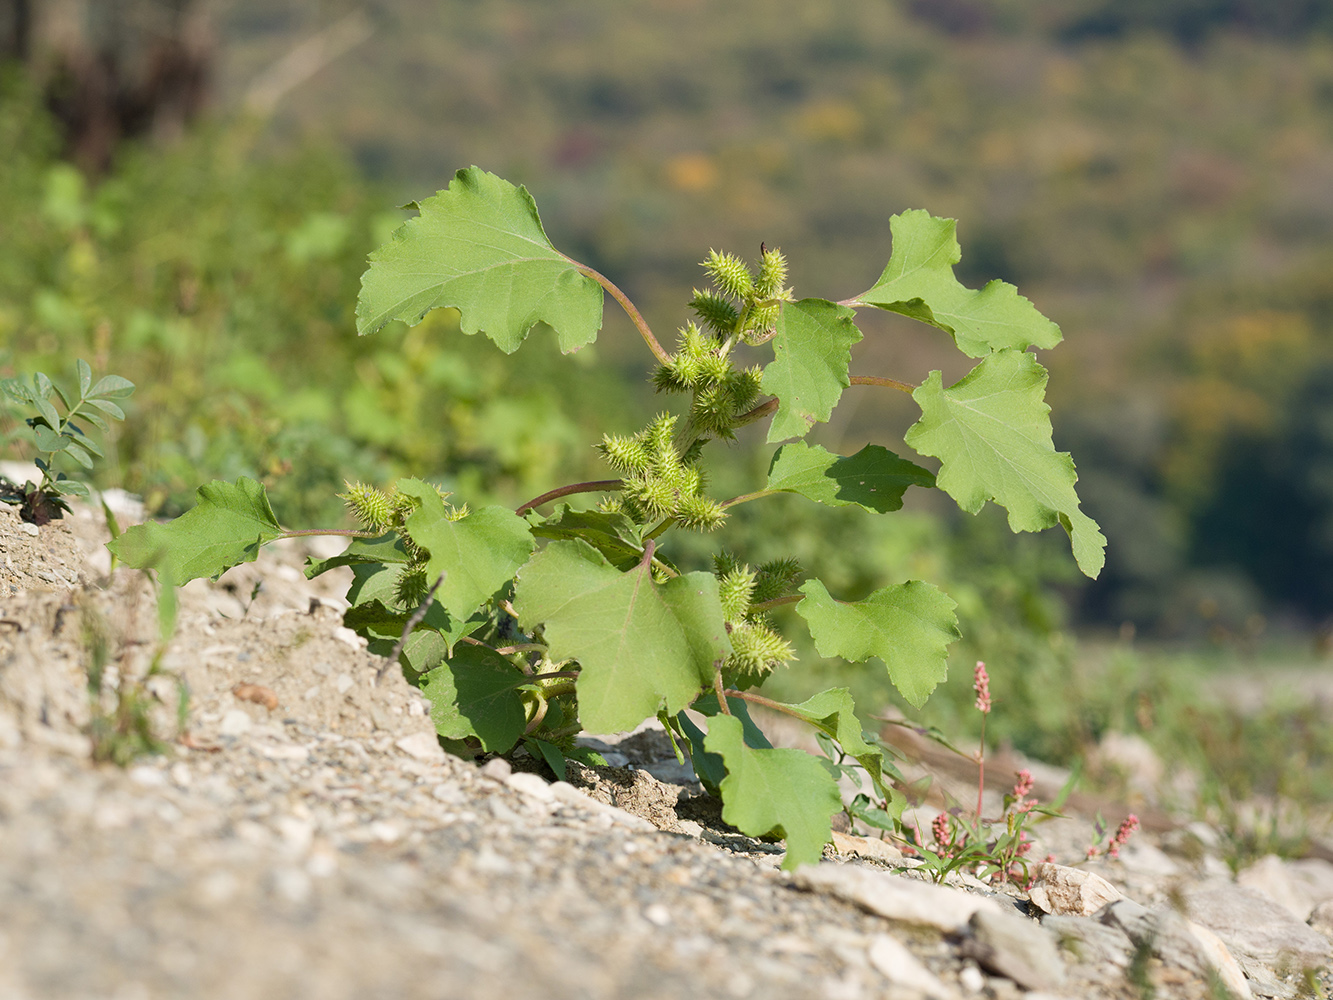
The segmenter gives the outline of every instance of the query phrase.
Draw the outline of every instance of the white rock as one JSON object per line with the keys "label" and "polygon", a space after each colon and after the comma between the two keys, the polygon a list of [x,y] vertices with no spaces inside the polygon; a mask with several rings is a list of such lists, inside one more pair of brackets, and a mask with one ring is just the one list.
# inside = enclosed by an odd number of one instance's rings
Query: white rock
{"label": "white rock", "polygon": [[1252,1000],[1253,996],[1243,971],[1222,940],[1209,929],[1191,921],[1187,921],[1187,928],[1199,943],[1201,954],[1213,969],[1234,1000]]}
{"label": "white rock", "polygon": [[224,736],[240,736],[251,728],[251,717],[244,711],[240,709],[230,709],[223,716],[219,726],[219,733]]}
{"label": "white rock", "polygon": [[1103,878],[1095,873],[1052,863],[1039,863],[1031,867],[1033,882],[1028,891],[1030,901],[1046,914],[1082,916],[1090,916],[1103,906],[1122,897],[1122,893]]}
{"label": "white rock", "polygon": [[334,629],[334,637],[356,649],[364,649],[368,644],[367,640],[351,629],[343,626],[340,626]]}
{"label": "white rock", "polygon": [[892,864],[896,864],[901,861],[903,856],[900,850],[887,841],[878,839],[857,837],[834,831],[832,835],[832,841],[836,850],[844,854],[851,854]]}
{"label": "white rock", "polygon": [[642,832],[655,832],[656,828],[648,821],[619,808],[602,802],[587,795],[567,782],[556,782],[548,786],[552,795],[558,801],[594,812],[610,823],[617,824],[632,830]]}
{"label": "white rock", "polygon": [[129,777],[132,782],[147,787],[157,787],[164,786],[167,782],[167,775],[157,768],[149,765],[142,765],[132,768],[129,772]]}
{"label": "white rock", "polygon": [[983,909],[998,913],[1000,906],[990,899],[947,887],[934,885],[851,864],[822,863],[798,869],[794,875],[795,885],[806,890],[824,892],[858,905],[869,911],[893,920],[930,926],[951,933],[961,932],[975,912]]}
{"label": "white rock", "polygon": [[1237,874],[1236,883],[1263,893],[1303,922],[1307,921],[1316,903],[1306,886],[1294,879],[1284,863],[1278,856],[1269,854]]}
{"label": "white rock", "polygon": [[871,965],[892,983],[917,991],[931,998],[948,998],[952,992],[902,944],[890,935],[881,933],[874,936],[867,949],[867,955]]}
{"label": "white rock", "polygon": [[512,775],[512,766],[505,758],[497,757],[486,762],[480,769],[482,774],[496,781],[504,782]]}
{"label": "white rock", "polygon": [[443,759],[444,753],[435,734],[427,732],[417,732],[401,738],[394,743],[396,747],[414,759],[425,761],[438,761]]}
{"label": "white rock", "polygon": [[658,927],[667,927],[671,922],[672,918],[669,909],[664,905],[660,903],[655,903],[649,905],[644,911],[644,916],[647,921]]}
{"label": "white rock", "polygon": [[508,786],[528,797],[543,802],[550,802],[554,800],[550,785],[538,775],[526,772],[514,772],[505,780]]}
{"label": "white rock", "polygon": [[350,675],[346,673],[342,673],[336,678],[335,687],[339,694],[344,694],[352,688],[354,683]]}
{"label": "white rock", "polygon": [[986,983],[985,975],[975,965],[967,965],[959,974],[960,984],[968,991],[972,993],[979,993],[984,990]]}

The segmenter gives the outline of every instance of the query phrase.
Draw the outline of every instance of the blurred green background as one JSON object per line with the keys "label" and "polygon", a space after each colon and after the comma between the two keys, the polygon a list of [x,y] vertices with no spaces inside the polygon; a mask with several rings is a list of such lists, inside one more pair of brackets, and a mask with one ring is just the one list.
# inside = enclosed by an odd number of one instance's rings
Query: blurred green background
{"label": "blurred green background", "polygon": [[[911,206],[958,219],[964,283],[1009,279],[1065,330],[1066,344],[1046,355],[1057,446],[1074,453],[1084,505],[1110,537],[1106,572],[1093,584],[1076,576],[1063,534],[1013,538],[992,509],[972,519],[923,494],[903,513],[876,519],[808,509],[792,498],[738,508],[725,543],[751,563],[792,551],[844,598],[914,575],[939,583],[958,600],[966,638],[927,717],[966,729],[971,661],[991,662],[998,735],[1029,751],[1068,760],[1110,730],[1154,732],[1164,752],[1188,727],[1200,762],[1236,746],[1242,784],[1270,791],[1289,777],[1273,755],[1305,754],[1303,796],[1329,800],[1327,732],[1309,721],[1258,724],[1198,699],[1184,679],[1227,669],[1325,668],[1333,625],[1333,0],[637,0],[15,0],[0,18],[0,340],[0,373],[71,373],[76,356],[139,384],[102,483],[140,492],[157,514],[179,513],[204,479],[258,476],[289,525],[342,523],[335,491],[346,478],[434,477],[470,501],[520,501],[559,483],[606,476],[589,445],[605,430],[631,431],[659,404],[643,381],[651,358],[613,306],[598,346],[563,359],[540,330],[510,359],[445,315],[358,341],[352,315],[365,255],[408,215],[392,207],[442,188],[456,168],[476,163],[532,190],[554,244],[616,280],[669,343],[709,247],[755,255],[761,240],[787,251],[797,294],[844,298],[868,288],[888,258],[888,217]],[[967,367],[937,331],[865,313],[852,371],[920,382],[932,367],[958,378]],[[909,398],[855,388],[813,439],[845,454],[872,440],[896,449],[914,414]],[[752,489],[768,458],[755,436],[714,457],[718,495]],[[798,694],[839,671],[808,649],[779,690]],[[890,698],[886,682],[855,677],[864,699]],[[700,542],[682,539],[683,558],[703,559]]]}

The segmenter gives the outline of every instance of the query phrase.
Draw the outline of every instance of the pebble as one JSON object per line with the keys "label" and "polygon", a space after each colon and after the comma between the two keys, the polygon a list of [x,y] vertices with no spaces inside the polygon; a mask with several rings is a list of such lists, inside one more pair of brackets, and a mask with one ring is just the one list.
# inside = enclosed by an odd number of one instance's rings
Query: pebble
{"label": "pebble", "polygon": [[884,932],[873,936],[866,954],[871,965],[892,983],[918,992],[933,1000],[946,1000],[952,993],[937,976],[928,969],[915,955],[896,939]]}
{"label": "pebble", "polygon": [[823,863],[817,866],[798,869],[793,880],[797,886],[806,890],[826,893],[856,904],[873,913],[900,922],[930,926],[949,933],[961,932],[975,913],[983,909],[999,912],[994,900],[959,890],[892,875],[884,871],[851,865]]}
{"label": "pebble", "polygon": [[1033,880],[1028,890],[1029,900],[1044,913],[1058,915],[1091,916],[1107,904],[1123,897],[1121,892],[1096,873],[1051,863],[1039,863],[1032,866],[1030,872]]}
{"label": "pebble", "polygon": [[983,907],[973,914],[968,922],[973,936],[963,942],[963,953],[979,962],[983,967],[1008,978],[1029,990],[1039,990],[1059,986],[1065,979],[1064,963],[1052,935],[1038,923],[1014,913]]}

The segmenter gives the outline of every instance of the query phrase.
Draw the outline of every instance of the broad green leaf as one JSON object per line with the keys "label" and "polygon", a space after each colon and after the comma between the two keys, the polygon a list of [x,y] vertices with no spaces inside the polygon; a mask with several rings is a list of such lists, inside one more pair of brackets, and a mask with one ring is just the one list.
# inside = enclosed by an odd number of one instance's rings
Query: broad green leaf
{"label": "broad green leaf", "polygon": [[970,357],[980,357],[1000,348],[1054,347],[1063,338],[1058,326],[1040,314],[1030,301],[1018,294],[1016,287],[996,279],[980,290],[969,290],[954,277],[953,268],[962,258],[956,235],[956,220],[936,218],[922,210],[912,210],[891,218],[892,252],[887,266],[875,286],[855,300],[861,304],[871,305],[925,322],[952,334],[958,348]]}
{"label": "broad green leaf", "polygon": [[65,447],[65,453],[85,468],[90,469],[93,467],[92,457],[79,445],[72,442]]}
{"label": "broad green leaf", "polygon": [[107,375],[98,380],[87,394],[89,397],[108,398],[120,398],[127,397],[133,393],[135,385],[129,380],[117,375]]}
{"label": "broad green leaf", "polygon": [[[404,670],[404,675],[410,683],[417,684],[420,678],[441,664],[450,652],[444,640],[436,631],[420,630],[412,633],[400,652],[399,660]],[[368,650],[374,655],[390,657],[400,635],[391,636],[368,636]]]}
{"label": "broad green leaf", "polygon": [[779,408],[770,425],[767,440],[771,442],[805,435],[815,421],[827,421],[844,388],[849,386],[850,346],[863,338],[853,321],[854,311],[823,299],[809,298],[782,305],[773,341],[775,360],[765,367],[762,378],[762,390],[779,398]]}
{"label": "broad green leaf", "polygon": [[722,756],[728,773],[721,783],[723,820],[751,836],[775,835],[785,839],[788,847],[781,867],[788,870],[819,861],[825,844],[831,839],[831,816],[843,808],[837,785],[815,756],[797,749],[753,749],[744,742],[742,722],[734,716],[720,715],[711,717],[705,743],[707,750]]}
{"label": "broad green leaf", "polygon": [[954,610],[957,604],[933,585],[917,581],[887,586],[856,602],[835,601],[821,582],[812,578],[799,588],[804,598],[796,607],[798,614],[806,620],[820,654],[861,662],[873,655],[884,661],[894,686],[913,706],[920,708],[934,688],[947,677],[946,646],[960,638]]}
{"label": "broad green leaf", "polygon": [[91,369],[87,362],[82,359],[78,359],[76,363],[81,397],[85,397],[89,394],[89,390],[92,383],[92,374]]}
{"label": "broad green leaf", "polygon": [[[114,418],[118,420],[124,420],[125,416],[123,410],[116,404],[104,399],[88,399],[87,403]],[[84,414],[90,417],[92,414]]]}
{"label": "broad green leaf", "polygon": [[90,495],[89,488],[83,483],[76,480],[69,480],[63,478],[53,484],[54,488],[62,495],[71,495],[87,499]]}
{"label": "broad green leaf", "polygon": [[44,395],[34,395],[32,402],[42,419],[44,419],[51,429],[54,430],[60,427],[60,418],[53,404]]}
{"label": "broad green leaf", "polygon": [[390,532],[373,538],[355,538],[341,554],[324,560],[318,560],[313,557],[308,557],[305,572],[306,577],[311,579],[334,568],[352,565],[377,563],[392,564],[406,564],[410,558],[397,533]]}
{"label": "broad green leaf", "polygon": [[43,424],[38,424],[33,427],[34,438],[39,451],[53,453],[62,451],[72,443],[72,437],[58,433],[50,427]]}
{"label": "broad green leaf", "polygon": [[[374,637],[388,638],[397,641],[415,611],[400,611],[386,604],[382,597],[361,601],[348,608],[343,617],[343,624],[368,639]],[[413,632],[429,630],[441,635],[450,651],[461,638],[472,633],[487,620],[487,615],[476,613],[466,620],[460,620],[449,615],[437,601],[432,601],[427,613],[414,627]]]}
{"label": "broad green leaf", "polygon": [[1039,531],[1058,522],[1069,532],[1076,561],[1086,575],[1095,578],[1102,568],[1106,541],[1095,522],[1081,511],[1074,487],[1077,477],[1070,454],[1054,451],[1048,405],[1043,401],[1048,372],[1029,353],[1003,349],[982,360],[967,376],[946,390],[937,370],[913,393],[923,416],[905,435],[905,442],[921,454],[939,458],[942,464],[936,484],[951,495],[963,510],[974,514],[990,499],[1007,509],[1012,531]]}
{"label": "broad green leaf", "polygon": [[424,677],[423,694],[431,703],[431,717],[439,734],[451,739],[476,736],[488,752],[503,753],[511,749],[522,734],[526,723],[523,702],[518,689],[528,682],[524,675],[510,662],[490,648],[463,643],[442,663]]}
{"label": "broad green leaf", "polygon": [[552,540],[581,538],[602,553],[618,569],[625,570],[635,565],[642,559],[643,551],[639,528],[625,514],[596,511],[576,511],[561,503],[551,515],[532,527],[530,532],[535,536]]}
{"label": "broad green leaf", "polygon": [[[822,692],[800,704],[786,706],[789,712],[801,718],[817,730],[836,740],[844,752],[858,761],[870,776],[881,796],[891,798],[891,791],[882,783],[886,763],[884,750],[867,742],[864,737],[849,688],[837,688]],[[887,768],[893,773],[896,769],[890,760]]]}
{"label": "broad green leaf", "polygon": [[355,563],[350,566],[353,576],[353,581],[346,595],[347,600],[354,606],[378,600],[386,605],[392,604],[396,599],[398,580],[405,567],[399,565],[372,563]]}
{"label": "broad green leaf", "polygon": [[449,520],[443,501],[435,488],[419,480],[405,479],[397,483],[399,493],[417,497],[422,503],[405,521],[407,530],[414,542],[431,552],[426,567],[427,580],[432,583],[443,573],[443,580],[435,595],[438,602],[456,619],[465,619],[511,578],[527,559],[535,546],[528,524],[508,509],[498,506],[481,507],[460,520]]}
{"label": "broad green leaf", "polygon": [[882,513],[901,509],[903,496],[908,486],[934,487],[934,474],[877,445],[868,445],[851,457],[836,456],[821,447],[796,442],[781,446],[775,453],[770,465],[765,490],[791,492],[830,506],[858,505],[867,510]]}
{"label": "broad green leaf", "polygon": [[178,586],[200,577],[218,578],[225,570],[242,563],[254,561],[262,544],[283,534],[261,484],[243,476],[234,484],[216,480],[197,489],[197,506],[167,524],[150,523],[131,527],[107,546],[126,565],[137,568],[161,567]]}
{"label": "broad green leaf", "polygon": [[689,704],[713,675],[714,664],[731,653],[714,578],[709,572],[681,575],[660,586],[652,581],[649,568],[641,563],[626,573],[618,570],[598,551],[582,539],[554,541],[530,560],[519,573],[514,604],[525,631],[542,624],[553,659],[576,658],[581,666],[577,687],[581,723],[590,732],[616,732],[631,729],[663,708],[673,714]]}
{"label": "broad green leaf", "polygon": [[99,445],[89,437],[83,429],[76,424],[67,424],[67,429],[74,432],[79,446],[91,454],[99,457],[104,457],[103,451]]}
{"label": "broad green leaf", "polygon": [[603,289],[551,245],[542,227],[535,204],[527,190],[475,167],[458,171],[449,188],[418,204],[420,214],[395,232],[391,241],[371,254],[369,270],[364,274],[357,309],[358,334],[374,333],[392,319],[416,324],[431,308],[458,307],[462,331],[471,334],[482,330],[507,354],[516,350],[536,322],[545,322],[556,331],[561,350],[568,353],[594,341],[602,323]]}
{"label": "broad green leaf", "polygon": [[[685,713],[679,713],[675,718],[690,742],[692,766],[703,787],[711,793],[720,795],[720,785],[727,772],[723,760],[718,754],[707,752],[704,746],[706,735]],[[749,713],[747,703],[742,699],[728,696],[727,701],[732,715],[742,721],[743,737],[747,746],[758,749],[770,749],[772,745],[763,732],[753,721]],[[689,708],[711,718],[718,714],[716,694],[707,693],[696,700]]]}

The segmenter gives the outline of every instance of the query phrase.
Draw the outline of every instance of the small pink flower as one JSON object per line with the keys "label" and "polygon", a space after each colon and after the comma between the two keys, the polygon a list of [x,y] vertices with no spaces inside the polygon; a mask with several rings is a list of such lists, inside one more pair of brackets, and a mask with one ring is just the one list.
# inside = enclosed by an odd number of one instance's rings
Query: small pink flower
{"label": "small pink flower", "polygon": [[984,661],[977,661],[974,673],[974,688],[977,695],[976,706],[978,710],[984,714],[989,714],[991,710],[991,698],[989,690],[989,678]]}
{"label": "small pink flower", "polygon": [[1017,780],[1013,789],[1013,796],[1018,800],[1024,799],[1033,787],[1033,778],[1029,770],[1023,769],[1016,773]]}
{"label": "small pink flower", "polygon": [[1139,828],[1140,822],[1136,814],[1129,814],[1120,826],[1108,847],[1108,853],[1111,858],[1118,858],[1121,847],[1126,844],[1134,832]]}
{"label": "small pink flower", "polygon": [[947,814],[943,813],[938,813],[932,821],[932,832],[936,843],[942,848],[946,847],[950,844],[951,838],[951,832]]}
{"label": "small pink flower", "polygon": [[1057,859],[1053,853],[1048,853],[1043,860],[1046,863],[1056,863]]}
{"label": "small pink flower", "polygon": [[1023,857],[1029,853],[1033,847],[1033,842],[1028,837],[1026,833],[1020,833],[1020,842],[1016,852],[1018,857]]}

